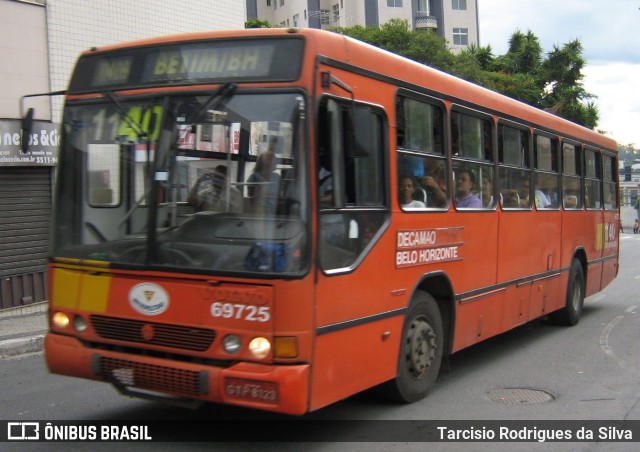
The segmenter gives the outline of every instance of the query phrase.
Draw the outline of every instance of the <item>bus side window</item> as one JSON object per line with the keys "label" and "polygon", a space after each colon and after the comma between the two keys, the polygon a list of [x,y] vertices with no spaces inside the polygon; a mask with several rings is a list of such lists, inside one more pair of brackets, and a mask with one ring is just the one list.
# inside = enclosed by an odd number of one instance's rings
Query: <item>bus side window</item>
{"label": "bus side window", "polygon": [[617,176],[617,163],[615,157],[605,154],[603,157],[603,197],[605,210],[617,210],[619,206],[618,196],[618,192],[616,188]]}
{"label": "bus side window", "polygon": [[401,187],[402,182],[402,178],[410,177],[413,181],[415,185],[415,190],[412,196],[414,200],[419,202],[409,206],[409,201],[400,199],[401,207],[413,210],[423,208],[445,208],[447,205],[447,200],[446,159],[437,157],[399,151],[398,154],[398,183]]}
{"label": "bus side window", "polygon": [[585,177],[584,181],[585,205],[588,209],[599,209],[602,207],[601,186],[602,173],[601,169],[600,153],[594,150],[586,149],[584,155],[584,171]]}
{"label": "bus side window", "polygon": [[537,209],[558,209],[560,204],[559,183],[559,171],[558,149],[557,140],[540,134],[534,134],[534,140],[535,170],[534,177],[534,201]]}
{"label": "bus side window", "polygon": [[563,164],[562,173],[562,204],[565,209],[582,209],[583,205],[583,200],[580,179],[582,168],[580,157],[582,155],[579,146],[569,143],[564,142],[562,145],[562,160]]}
{"label": "bus side window", "polygon": [[528,130],[522,126],[517,128],[500,123],[498,127],[498,143],[499,175],[499,189],[501,205],[506,209],[529,208],[531,204],[530,188],[531,183],[530,158],[530,135]]}
{"label": "bus side window", "polygon": [[406,91],[404,95],[398,96],[396,103],[396,139],[398,150],[398,184],[400,189],[403,178],[411,178],[415,187],[412,199],[408,199],[399,191],[399,200],[401,207],[413,210],[425,208],[446,208],[448,204],[447,199],[447,182],[448,168],[444,147],[444,113],[443,108],[436,99]]}
{"label": "bus side window", "polygon": [[493,209],[496,204],[493,147],[493,136],[492,132],[493,122],[489,117],[481,113],[469,111],[469,113],[456,110],[451,112],[451,127],[455,190],[454,198],[456,209]]}

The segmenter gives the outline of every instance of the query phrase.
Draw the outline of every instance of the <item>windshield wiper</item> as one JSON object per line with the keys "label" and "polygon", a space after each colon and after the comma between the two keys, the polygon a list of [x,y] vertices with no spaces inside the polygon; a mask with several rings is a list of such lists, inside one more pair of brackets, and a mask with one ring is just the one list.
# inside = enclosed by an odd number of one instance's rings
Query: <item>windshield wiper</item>
{"label": "windshield wiper", "polygon": [[101,92],[116,108],[127,125],[132,129],[138,138],[147,137],[148,133],[144,130],[142,125],[136,121],[122,105],[112,92],[108,91]]}
{"label": "windshield wiper", "polygon": [[192,120],[188,121],[192,124],[197,124],[208,111],[213,110],[218,110],[225,102],[228,98],[232,96],[237,86],[235,83],[230,82],[223,85],[216,90],[203,105]]}

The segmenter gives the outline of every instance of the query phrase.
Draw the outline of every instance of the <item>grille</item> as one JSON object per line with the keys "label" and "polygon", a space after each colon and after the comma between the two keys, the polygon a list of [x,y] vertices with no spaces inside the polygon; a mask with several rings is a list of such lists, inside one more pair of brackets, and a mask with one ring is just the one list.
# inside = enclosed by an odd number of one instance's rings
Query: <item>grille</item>
{"label": "grille", "polygon": [[189,371],[165,366],[134,362],[126,360],[99,356],[97,365],[96,374],[106,381],[121,386],[134,387],[158,392],[182,394],[186,396],[194,396],[206,394],[206,372]]}
{"label": "grille", "polygon": [[203,352],[209,348],[216,338],[216,330],[185,326],[173,325],[96,315],[91,315],[90,319],[92,326],[100,337],[107,339],[147,344],[186,350]]}

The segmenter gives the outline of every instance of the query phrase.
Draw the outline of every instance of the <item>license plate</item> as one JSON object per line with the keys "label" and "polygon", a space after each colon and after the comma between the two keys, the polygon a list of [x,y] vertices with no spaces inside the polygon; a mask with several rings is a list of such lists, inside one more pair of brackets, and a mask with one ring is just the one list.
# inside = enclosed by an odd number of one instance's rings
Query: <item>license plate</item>
{"label": "license plate", "polygon": [[262,381],[241,379],[239,378],[225,378],[224,389],[227,397],[245,400],[256,401],[275,404],[278,403],[278,387],[276,383]]}

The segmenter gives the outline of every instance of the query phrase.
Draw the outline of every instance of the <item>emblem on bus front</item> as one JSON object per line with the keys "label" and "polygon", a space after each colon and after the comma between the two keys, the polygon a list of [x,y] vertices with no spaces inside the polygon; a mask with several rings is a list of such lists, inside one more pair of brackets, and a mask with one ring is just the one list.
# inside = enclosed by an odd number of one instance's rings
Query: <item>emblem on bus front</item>
{"label": "emblem on bus front", "polygon": [[140,283],[132,288],[129,293],[129,301],[132,308],[143,315],[154,316],[163,313],[169,307],[169,297],[164,288],[156,284],[150,283]]}

